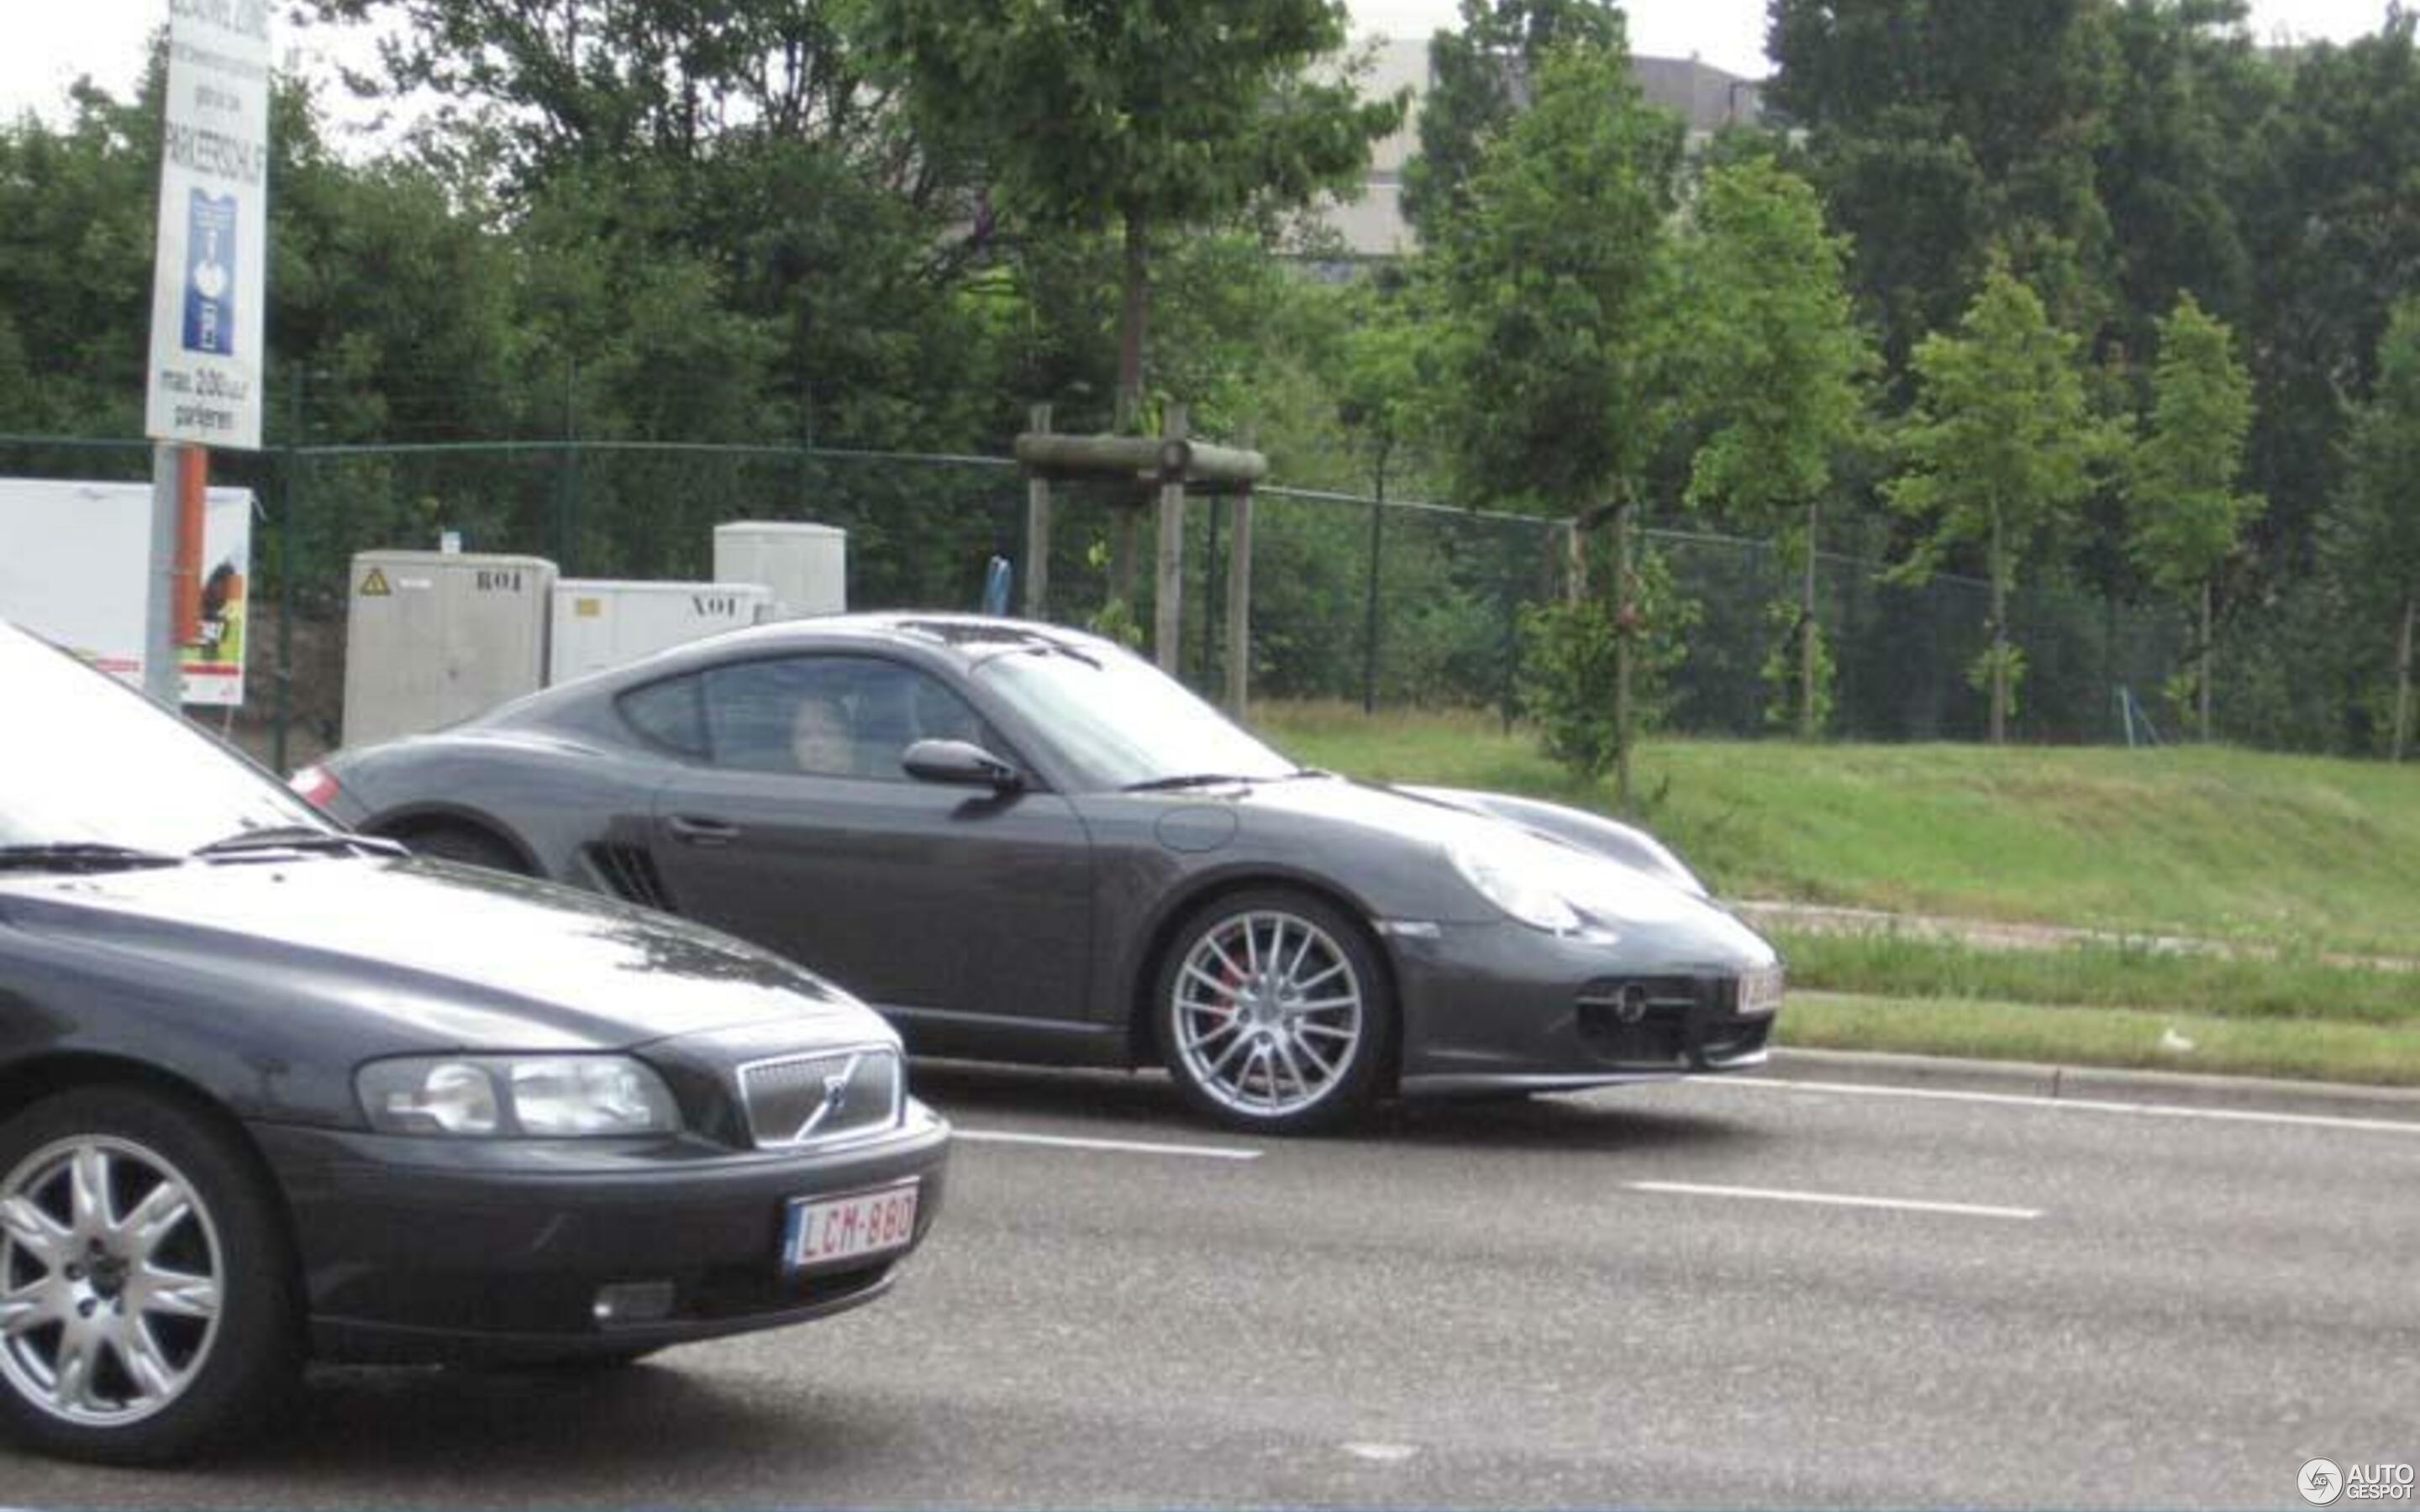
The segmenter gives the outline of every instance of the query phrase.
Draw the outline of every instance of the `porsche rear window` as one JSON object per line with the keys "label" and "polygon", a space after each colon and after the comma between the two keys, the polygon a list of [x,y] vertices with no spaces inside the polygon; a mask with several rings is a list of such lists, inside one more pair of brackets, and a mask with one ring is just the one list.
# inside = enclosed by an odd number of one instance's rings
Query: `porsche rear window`
{"label": "porsche rear window", "polygon": [[617,702],[624,719],[644,736],[658,744],[688,755],[703,758],[709,752],[700,697],[702,677],[692,674],[648,685],[623,694]]}

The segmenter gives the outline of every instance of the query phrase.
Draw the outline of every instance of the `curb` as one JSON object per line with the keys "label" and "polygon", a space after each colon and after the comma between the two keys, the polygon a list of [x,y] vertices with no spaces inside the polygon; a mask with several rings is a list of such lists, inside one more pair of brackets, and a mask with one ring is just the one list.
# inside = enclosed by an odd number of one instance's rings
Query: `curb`
{"label": "curb", "polygon": [[1776,1080],[1806,1082],[1828,1081],[2053,1099],[2210,1107],[2276,1113],[2361,1118],[2420,1124],[2420,1089],[2040,1063],[1931,1057],[1892,1053],[1776,1048],[1761,1072]]}

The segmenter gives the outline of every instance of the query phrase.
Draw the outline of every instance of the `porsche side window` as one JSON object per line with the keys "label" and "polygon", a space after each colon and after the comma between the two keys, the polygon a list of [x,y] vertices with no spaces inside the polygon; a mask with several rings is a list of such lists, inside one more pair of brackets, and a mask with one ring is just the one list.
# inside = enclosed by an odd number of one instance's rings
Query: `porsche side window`
{"label": "porsche side window", "polygon": [[841,718],[845,665],[831,658],[787,658],[749,662],[711,669],[706,675],[706,711],[712,760],[716,765],[750,771],[848,776],[813,744],[828,723]]}
{"label": "porsche side window", "polygon": [[817,656],[761,661],[716,669],[707,674],[706,704],[714,763],[748,770],[901,781],[908,780],[901,764],[907,746],[926,737],[987,741],[989,734],[979,717],[945,686],[910,668],[872,657]]}
{"label": "porsche side window", "polygon": [[623,694],[617,702],[624,719],[643,735],[683,754],[705,758],[709,751],[700,697],[702,679],[695,674],[655,683]]}

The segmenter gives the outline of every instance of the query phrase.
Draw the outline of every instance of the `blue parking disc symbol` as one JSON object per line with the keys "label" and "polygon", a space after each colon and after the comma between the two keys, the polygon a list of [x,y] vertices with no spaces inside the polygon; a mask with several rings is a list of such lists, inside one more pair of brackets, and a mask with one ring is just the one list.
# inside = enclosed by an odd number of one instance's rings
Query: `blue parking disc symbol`
{"label": "blue parking disc symbol", "polygon": [[197,188],[190,190],[182,346],[189,351],[223,356],[234,355],[235,317],[234,293],[238,262],[236,218],[237,203],[233,195],[214,196]]}

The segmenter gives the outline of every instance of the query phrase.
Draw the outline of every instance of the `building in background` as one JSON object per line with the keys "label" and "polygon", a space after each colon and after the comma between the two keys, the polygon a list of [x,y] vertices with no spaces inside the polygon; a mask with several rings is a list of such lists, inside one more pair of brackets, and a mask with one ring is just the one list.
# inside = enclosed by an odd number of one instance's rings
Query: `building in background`
{"label": "building in background", "polygon": [[[1401,130],[1375,145],[1360,198],[1352,202],[1330,204],[1319,216],[1320,224],[1338,235],[1355,257],[1387,257],[1407,254],[1416,239],[1401,209],[1404,164],[1419,148],[1419,112],[1430,83],[1429,44],[1426,39],[1388,39],[1372,42],[1373,64],[1361,84],[1370,98],[1384,98],[1408,88],[1413,101]],[[1761,94],[1765,82],[1736,75],[1698,59],[1634,56],[1631,69],[1648,100],[1683,117],[1693,153],[1726,125],[1759,125],[1763,118]]]}

